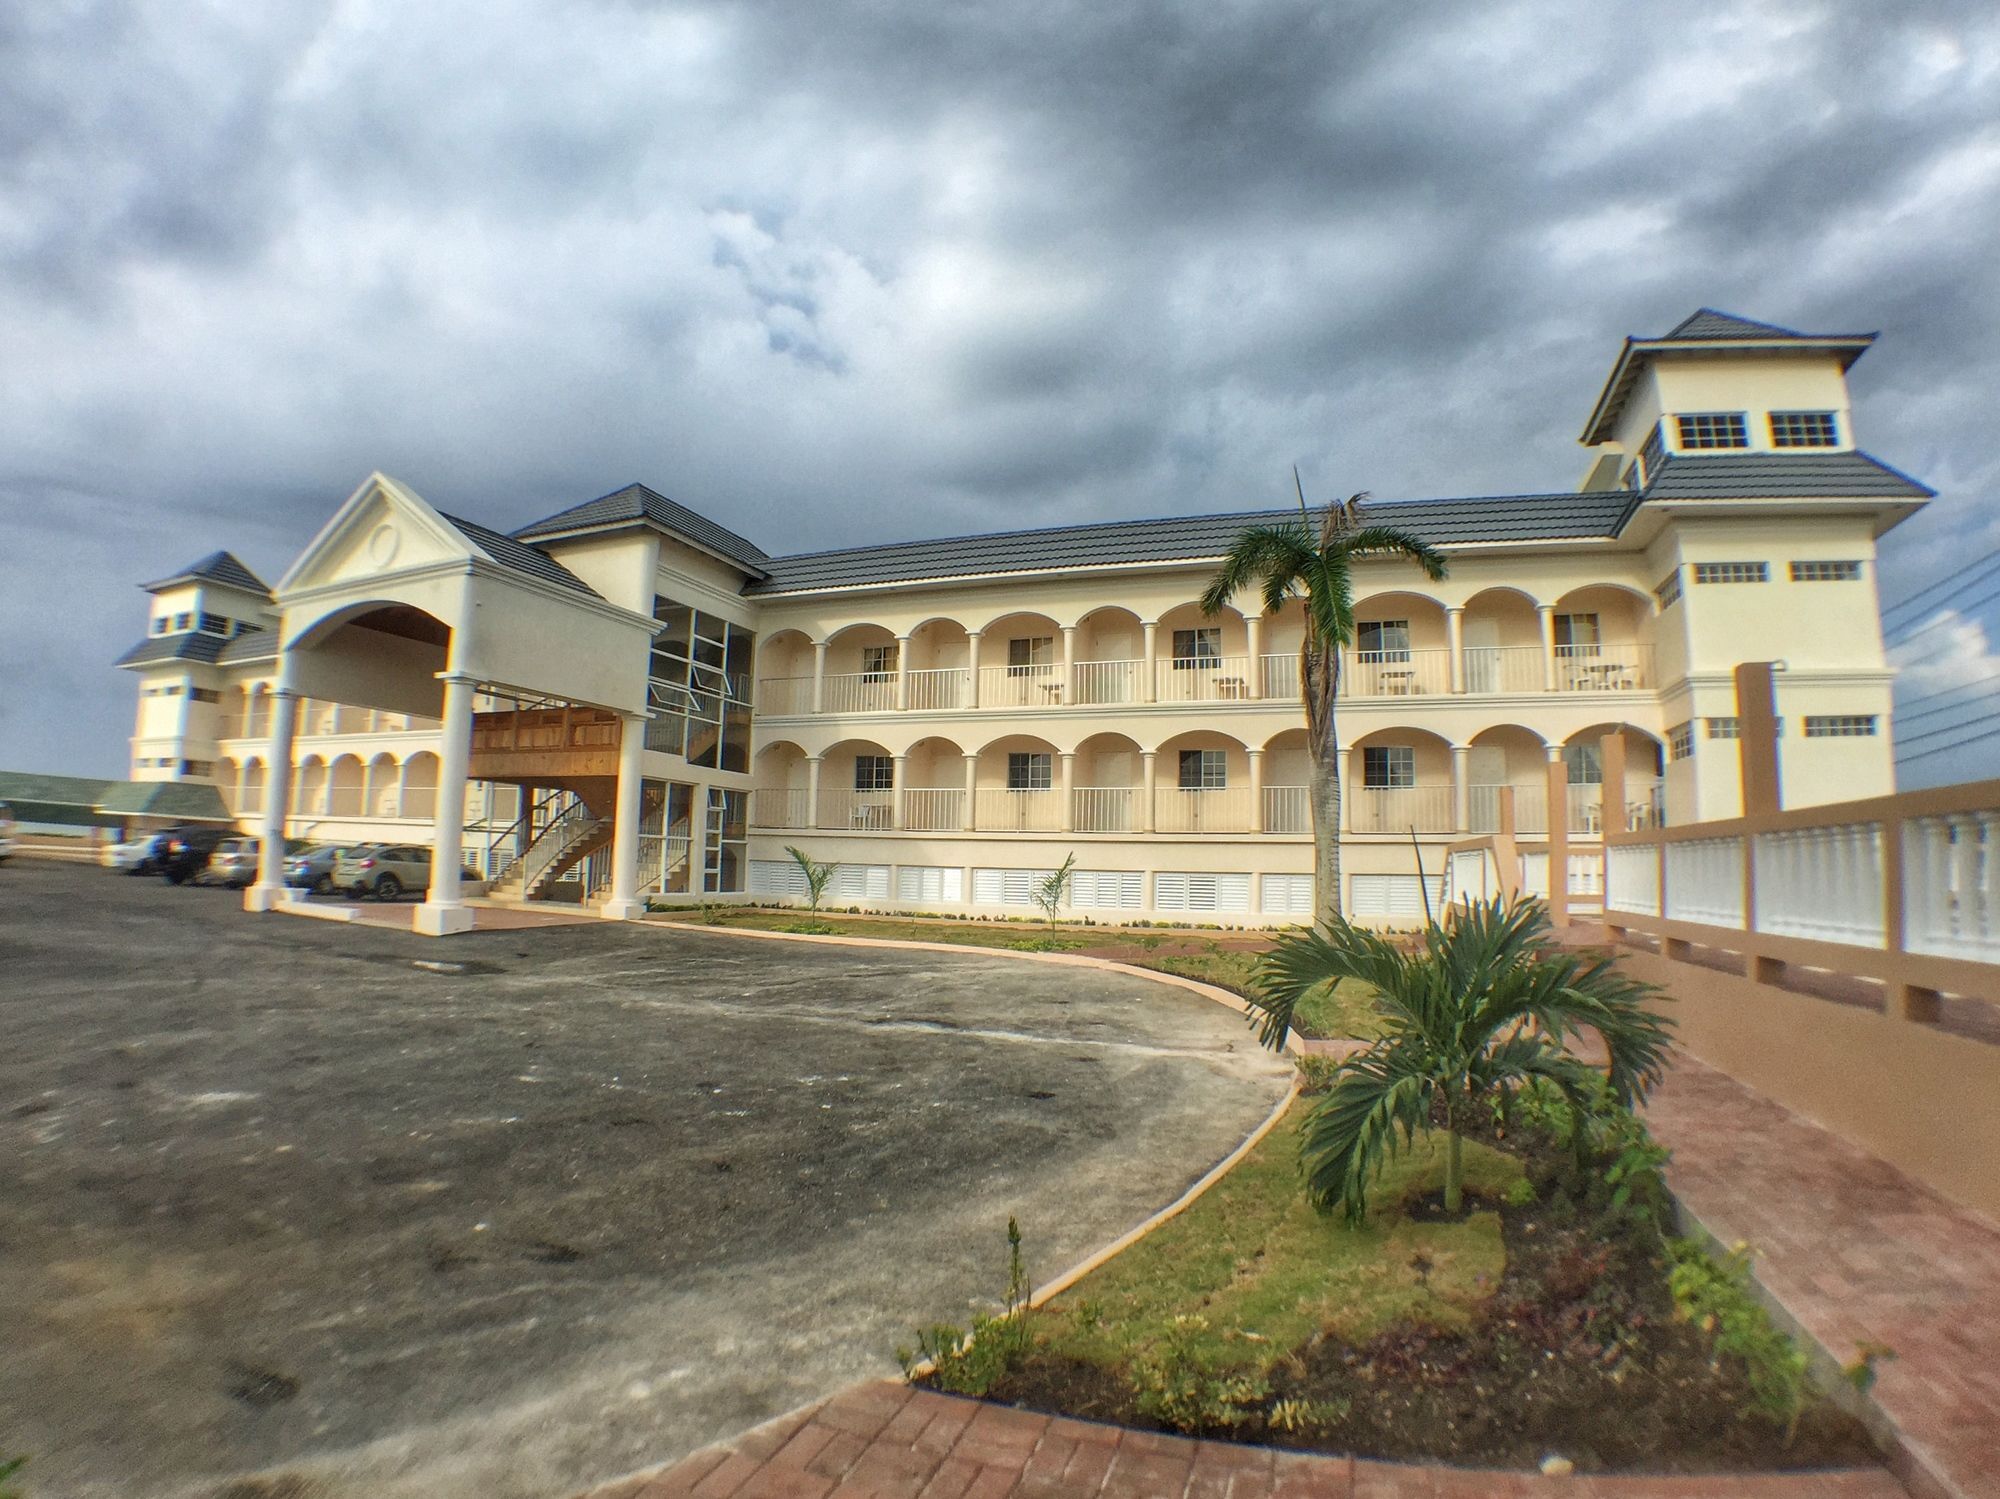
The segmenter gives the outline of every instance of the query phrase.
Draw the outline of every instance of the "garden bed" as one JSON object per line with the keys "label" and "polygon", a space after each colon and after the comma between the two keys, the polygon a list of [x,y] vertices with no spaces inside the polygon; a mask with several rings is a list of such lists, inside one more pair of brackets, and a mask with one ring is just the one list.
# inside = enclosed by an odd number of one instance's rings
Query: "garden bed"
{"label": "garden bed", "polygon": [[[1695,1324],[1677,1318],[1659,1240],[1639,1231],[1607,1232],[1602,1217],[1582,1203],[1559,1152],[1495,1138],[1467,1145],[1468,1210],[1449,1220],[1440,1209],[1438,1149],[1428,1136],[1390,1165],[1360,1229],[1314,1212],[1299,1189],[1294,1114],[1188,1211],[1029,1316],[1019,1347],[987,1385],[988,1398],[1041,1411],[1130,1426],[1370,1457],[1529,1468],[1556,1453],[1585,1470],[1703,1471],[1801,1469],[1878,1463],[1879,1457],[1864,1428],[1827,1401],[1810,1398],[1791,1435],[1755,1409],[1744,1371]],[[1176,1420],[1162,1420],[1160,1390],[1172,1390]]]}

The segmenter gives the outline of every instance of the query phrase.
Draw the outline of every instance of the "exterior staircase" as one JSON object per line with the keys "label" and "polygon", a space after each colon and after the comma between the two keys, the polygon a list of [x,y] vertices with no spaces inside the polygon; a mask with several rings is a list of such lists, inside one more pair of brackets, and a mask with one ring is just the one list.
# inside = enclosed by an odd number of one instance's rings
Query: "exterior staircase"
{"label": "exterior staircase", "polygon": [[489,898],[505,902],[521,902],[542,898],[570,869],[611,842],[614,828],[613,818],[599,818],[580,802],[550,823],[521,856],[504,869],[488,889]]}

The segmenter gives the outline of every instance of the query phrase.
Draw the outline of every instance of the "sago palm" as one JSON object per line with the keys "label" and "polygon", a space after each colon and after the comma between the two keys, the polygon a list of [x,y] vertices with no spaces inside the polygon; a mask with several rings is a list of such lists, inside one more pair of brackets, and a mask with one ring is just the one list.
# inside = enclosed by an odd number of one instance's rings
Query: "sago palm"
{"label": "sago palm", "polygon": [[[1537,1079],[1559,1088],[1581,1121],[1607,1081],[1611,1095],[1627,1107],[1643,1097],[1663,1073],[1670,1023],[1652,1007],[1658,989],[1623,975],[1610,957],[1563,949],[1552,940],[1546,907],[1532,899],[1497,901],[1455,908],[1412,948],[1338,918],[1319,930],[1285,935],[1259,967],[1260,995],[1249,1002],[1263,1014],[1261,1036],[1266,1046],[1282,1046],[1301,998],[1321,984],[1352,977],[1375,987],[1384,1034],[1337,1069],[1333,1086],[1310,1110],[1301,1131],[1301,1163],[1313,1201],[1359,1222],[1366,1212],[1366,1193],[1388,1157],[1422,1130],[1446,1133],[1445,1209],[1456,1213],[1462,1204],[1462,1136],[1496,1101]],[[1602,1072],[1567,1051],[1566,1041],[1589,1030],[1600,1036],[1609,1059]]]}
{"label": "sago palm", "polygon": [[1300,509],[1299,520],[1249,527],[1238,535],[1199,602],[1204,612],[1214,616],[1245,588],[1258,588],[1266,612],[1276,612],[1292,597],[1303,600],[1306,630],[1300,653],[1300,674],[1311,763],[1310,796],[1315,844],[1315,911],[1321,922],[1338,916],[1341,906],[1339,744],[1335,716],[1341,651],[1352,643],[1355,629],[1352,566],[1357,559],[1396,556],[1413,562],[1432,580],[1442,579],[1448,570],[1444,555],[1430,544],[1395,527],[1366,524],[1362,514],[1366,493],[1327,506],[1315,528],[1294,470]]}

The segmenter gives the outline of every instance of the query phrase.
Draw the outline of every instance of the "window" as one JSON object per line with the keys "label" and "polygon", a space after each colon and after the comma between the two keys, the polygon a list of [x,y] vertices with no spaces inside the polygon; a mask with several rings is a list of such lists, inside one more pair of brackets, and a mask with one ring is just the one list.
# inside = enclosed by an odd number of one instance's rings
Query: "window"
{"label": "window", "polygon": [[180,764],[180,773],[184,775],[207,776],[213,775],[213,762],[194,760],[182,760]]}
{"label": "window", "polygon": [[1594,743],[1584,742],[1564,746],[1567,785],[1602,785],[1602,774],[1600,746]]}
{"label": "window", "polygon": [[1656,423],[1642,448],[1640,456],[1645,478],[1649,481],[1657,476],[1665,458],[1665,439],[1663,423]]}
{"label": "window", "polygon": [[1836,446],[1838,439],[1835,413],[1830,411],[1804,411],[1786,412],[1774,411],[1769,414],[1770,429],[1773,446],[1780,448],[1814,448]]}
{"label": "window", "polygon": [[1185,749],[1179,752],[1179,788],[1183,790],[1200,790],[1223,789],[1227,784],[1227,753],[1220,749]]}
{"label": "window", "polygon": [[1371,746],[1363,748],[1363,785],[1370,789],[1387,789],[1406,788],[1415,786],[1414,749],[1409,746]]}
{"label": "window", "polygon": [[[1706,737],[1716,740],[1736,740],[1740,738],[1740,720],[1736,715],[1710,717],[1705,720]],[[1785,722],[1781,716],[1775,719],[1775,737],[1784,738]]]}
{"label": "window", "polygon": [[1054,663],[1054,636],[1038,636],[1009,639],[1008,674],[1012,676],[1042,675],[1052,671]]}
{"label": "window", "polygon": [[1007,759],[1007,790],[1012,791],[1040,791],[1052,788],[1052,755],[1046,752],[1009,752]]}
{"label": "window", "polygon": [[191,698],[197,702],[216,704],[221,702],[221,692],[211,689],[192,688],[190,692]]}
{"label": "window", "polygon": [[1766,562],[1710,562],[1694,564],[1694,583],[1699,584],[1722,584],[1763,583],[1768,581],[1769,568]]}
{"label": "window", "polygon": [[1678,761],[1689,758],[1694,754],[1695,738],[1691,721],[1684,721],[1670,727],[1667,732],[1668,751],[1670,760]]}
{"label": "window", "polygon": [[1200,627],[1191,629],[1178,629],[1173,632],[1173,667],[1178,670],[1214,670],[1221,657],[1221,631],[1219,627]]}
{"label": "window", "polygon": [[892,680],[896,674],[898,661],[898,645],[890,644],[864,646],[862,651],[864,676],[867,681],[877,683]]}
{"label": "window", "polygon": [[186,631],[191,627],[192,614],[188,612],[182,612],[174,615],[174,629],[178,631]]}
{"label": "window", "polygon": [[1877,734],[1877,717],[1873,715],[1805,715],[1804,730],[1806,738],[1843,737],[1871,737]]}
{"label": "window", "polygon": [[893,758],[887,755],[857,754],[855,758],[855,790],[861,792],[888,791],[893,789]]}
{"label": "window", "polygon": [[152,626],[152,633],[156,635],[162,635],[168,632],[170,625],[169,619],[164,616],[153,619]]}
{"label": "window", "polygon": [[1862,565],[1859,561],[1830,560],[1826,561],[1795,561],[1789,564],[1790,579],[1795,582],[1854,581],[1861,579]]}
{"label": "window", "polygon": [[704,857],[704,889],[710,893],[730,893],[743,891],[748,866],[747,851],[747,820],[748,796],[746,792],[711,787],[708,794]]}
{"label": "window", "polygon": [[1740,449],[1748,446],[1745,413],[1738,412],[1684,414],[1676,417],[1680,447],[1685,450],[1720,449]]}
{"label": "window", "polygon": [[1360,661],[1365,663],[1406,662],[1411,658],[1408,620],[1383,620],[1357,623],[1356,628],[1356,643]]}
{"label": "window", "polygon": [[738,626],[657,596],[653,616],[664,625],[653,641],[649,669],[649,705],[654,712],[646,731],[646,748],[681,756],[692,764],[734,772],[748,771],[751,716],[749,701],[753,673],[754,635]]}
{"label": "window", "polygon": [[230,622],[223,616],[204,612],[200,616],[199,629],[205,633],[227,636]]}
{"label": "window", "polygon": [[1680,569],[1676,567],[1653,589],[1659,608],[1664,609],[1679,601],[1682,596],[1682,590]]}
{"label": "window", "polygon": [[1554,616],[1554,635],[1557,648],[1570,648],[1565,653],[1571,656],[1595,656],[1601,641],[1599,616],[1594,613],[1581,614],[1558,614]]}

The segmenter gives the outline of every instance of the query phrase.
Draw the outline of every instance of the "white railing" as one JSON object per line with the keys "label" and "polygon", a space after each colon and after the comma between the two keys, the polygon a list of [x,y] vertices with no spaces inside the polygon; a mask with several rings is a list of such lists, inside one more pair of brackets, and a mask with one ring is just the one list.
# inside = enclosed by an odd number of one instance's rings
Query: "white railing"
{"label": "white railing", "polygon": [[1258,661],[1262,696],[1268,699],[1299,701],[1302,697],[1299,654],[1295,652],[1287,654],[1264,654]]}
{"label": "white railing", "polygon": [[692,844],[687,832],[667,834],[641,834],[639,841],[639,889],[642,894],[651,893],[683,892],[688,889]]}
{"label": "white railing", "polygon": [[1251,803],[1247,787],[1192,789],[1161,787],[1156,791],[1155,828],[1160,833],[1245,832],[1249,831]]}
{"label": "white railing", "polygon": [[1135,814],[1141,792],[1133,787],[1076,787],[1073,792],[1073,820],[1075,832],[1136,832],[1140,825]]}
{"label": "white railing", "polygon": [[813,678],[809,676],[790,676],[786,677],[766,677],[758,680],[756,692],[756,711],[761,714],[775,716],[805,714],[811,711]]}
{"label": "white railing", "polygon": [[1754,919],[1758,931],[1823,940],[1859,942],[1878,947],[1883,941],[1883,866],[1880,825],[1864,824],[1791,830],[1757,835],[1753,848],[1757,881]]}
{"label": "white railing", "polygon": [[893,792],[888,790],[861,791],[844,788],[823,788],[819,800],[817,827],[823,830],[887,831],[893,827]]}
{"label": "white railing", "polygon": [[966,707],[969,702],[970,673],[966,668],[927,668],[908,671],[907,676],[908,707],[913,711],[951,710]]}
{"label": "white railing", "polygon": [[1310,788],[1303,786],[1264,786],[1263,791],[1263,831],[1267,833],[1292,834],[1313,832],[1313,825]]}
{"label": "white railing", "polygon": [[2000,963],[2000,812],[1978,810],[1962,813],[1914,818],[1904,824],[1905,914],[1905,948],[1911,952]]}
{"label": "white railing", "polygon": [[1059,669],[1053,664],[983,667],[979,671],[979,705],[984,708],[1055,707],[1062,703],[1063,685]]}
{"label": "white railing", "polygon": [[[1601,853],[1594,851],[1568,854],[1566,858],[1566,894],[1571,897],[1582,897],[1586,903],[1601,899],[1603,890],[1603,865]],[[1550,893],[1549,877],[1551,856],[1547,849],[1523,851],[1520,855],[1521,885],[1525,892],[1547,900]]]}
{"label": "white railing", "polygon": [[940,788],[910,787],[903,791],[904,814],[903,825],[906,830],[934,832],[963,830],[965,818],[965,791],[963,787]]}
{"label": "white railing", "polygon": [[1546,662],[1541,646],[1534,645],[1514,647],[1466,646],[1463,652],[1466,692],[1476,694],[1544,692],[1546,681]]}
{"label": "white railing", "polygon": [[1452,830],[1454,790],[1450,785],[1389,788],[1351,787],[1347,793],[1347,813],[1350,831],[1357,833],[1406,833],[1414,829],[1419,832],[1447,832]]}
{"label": "white railing", "polygon": [[1744,914],[1744,840],[1740,837],[1718,837],[1679,841],[1668,844],[1665,859],[1664,915],[1669,919],[1742,929]]}
{"label": "white railing", "polygon": [[1344,653],[1342,668],[1342,693],[1350,697],[1385,697],[1448,694],[1451,686],[1450,651],[1446,649],[1407,649],[1355,650]]}
{"label": "white railing", "polygon": [[1606,851],[1606,866],[1608,885],[1605,902],[1607,910],[1650,916],[1660,915],[1659,852],[1654,844],[1640,845],[1610,845]]}
{"label": "white railing", "polygon": [[1562,644],[1554,647],[1555,682],[1558,691],[1624,691],[1644,689],[1653,685],[1653,646],[1634,643]]}
{"label": "white railing", "polygon": [[829,713],[877,713],[894,711],[896,706],[896,678],[894,672],[865,672],[857,673],[829,674],[823,678],[822,703],[823,711]]}
{"label": "white railing", "polygon": [[1250,658],[1246,656],[1197,656],[1170,658],[1157,662],[1157,700],[1163,702],[1245,701],[1251,698]]}
{"label": "white railing", "polygon": [[[1514,807],[1514,831],[1518,834],[1545,834],[1548,829],[1546,782],[1512,783]],[[1499,832],[1501,793],[1507,787],[1497,783],[1474,783],[1467,788],[1469,830],[1476,834]]]}
{"label": "white railing", "polygon": [[1035,831],[1058,831],[1062,820],[1061,794],[1054,790],[1012,790],[982,787],[976,795],[977,830],[983,832]]}
{"label": "white railing", "polygon": [[1134,703],[1142,700],[1145,662],[1136,660],[1077,661],[1072,668],[1074,676],[1072,700],[1078,704],[1092,705]]}
{"label": "white railing", "polygon": [[798,829],[810,826],[808,818],[810,794],[806,788],[762,787],[753,790],[750,803],[750,821],[755,826],[784,829]]}

